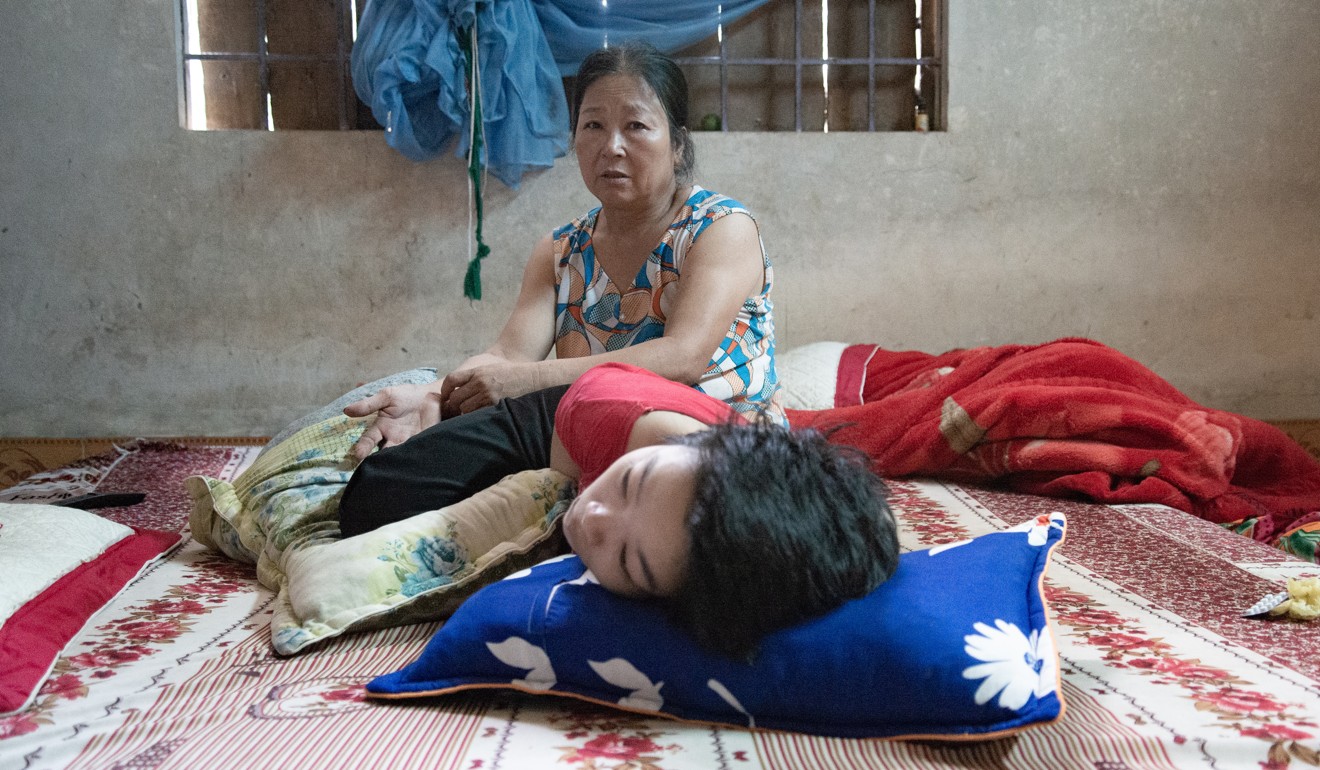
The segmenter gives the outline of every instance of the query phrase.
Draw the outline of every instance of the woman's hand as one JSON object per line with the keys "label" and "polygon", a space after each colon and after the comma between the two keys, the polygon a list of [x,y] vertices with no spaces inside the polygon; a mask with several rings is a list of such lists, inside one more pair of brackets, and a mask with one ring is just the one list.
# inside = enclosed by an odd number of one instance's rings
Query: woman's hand
{"label": "woman's hand", "polygon": [[443,416],[447,418],[493,405],[503,399],[519,396],[536,390],[540,387],[535,364],[502,362],[475,366],[450,373],[443,382],[440,393],[440,399]]}
{"label": "woman's hand", "polygon": [[378,447],[383,448],[401,444],[412,436],[439,422],[441,418],[441,396],[434,390],[435,384],[406,384],[385,388],[371,396],[353,403],[344,408],[344,414],[351,417],[366,417],[375,414],[377,418],[365,431],[351,451],[358,460],[362,460]]}

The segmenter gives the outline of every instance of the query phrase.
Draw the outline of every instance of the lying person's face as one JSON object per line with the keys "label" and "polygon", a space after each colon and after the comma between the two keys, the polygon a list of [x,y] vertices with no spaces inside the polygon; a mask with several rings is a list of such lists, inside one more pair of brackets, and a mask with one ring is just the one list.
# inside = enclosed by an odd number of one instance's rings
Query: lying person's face
{"label": "lying person's face", "polygon": [[670,445],[643,446],[621,457],[578,495],[564,515],[563,531],[571,547],[604,588],[621,595],[640,598],[673,596],[677,591],[686,571],[689,548],[689,535],[686,520],[693,499],[698,456],[696,448]]}

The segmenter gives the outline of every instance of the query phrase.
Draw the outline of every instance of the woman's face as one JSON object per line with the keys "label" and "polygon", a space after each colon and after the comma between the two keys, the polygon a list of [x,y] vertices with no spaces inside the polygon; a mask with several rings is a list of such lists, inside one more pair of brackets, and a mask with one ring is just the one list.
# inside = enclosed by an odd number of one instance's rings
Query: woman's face
{"label": "woman's face", "polygon": [[675,182],[674,170],[679,159],[678,153],[672,146],[667,115],[658,98],[644,80],[630,75],[609,75],[596,80],[586,91],[579,109],[574,146],[583,180],[590,192],[606,206],[647,205],[661,199],[667,205],[674,192]]}
{"label": "woman's face", "polygon": [[602,586],[614,593],[635,598],[665,597],[675,595],[686,573],[689,545],[689,536],[686,519],[694,495],[698,453],[694,447],[658,445],[640,448],[622,456],[578,495],[564,515],[563,530],[570,545]]}

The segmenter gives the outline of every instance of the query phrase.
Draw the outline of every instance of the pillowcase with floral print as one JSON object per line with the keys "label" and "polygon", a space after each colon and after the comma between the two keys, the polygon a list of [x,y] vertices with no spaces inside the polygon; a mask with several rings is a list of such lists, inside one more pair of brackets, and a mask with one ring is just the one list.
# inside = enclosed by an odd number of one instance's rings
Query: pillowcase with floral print
{"label": "pillowcase with floral print", "polygon": [[618,597],[601,588],[575,555],[546,561],[480,590],[450,618],[411,665],[370,681],[367,693],[378,698],[418,698],[479,688],[498,688],[573,697],[626,710],[692,721],[845,737],[976,739],[997,737],[1058,719],[1062,712],[1058,658],[1040,585],[1051,553],[1064,536],[1065,517],[1055,512],[1008,530],[901,556],[897,572],[876,590],[825,615],[769,635],[750,664],[711,653],[666,620],[665,611],[654,603]]}

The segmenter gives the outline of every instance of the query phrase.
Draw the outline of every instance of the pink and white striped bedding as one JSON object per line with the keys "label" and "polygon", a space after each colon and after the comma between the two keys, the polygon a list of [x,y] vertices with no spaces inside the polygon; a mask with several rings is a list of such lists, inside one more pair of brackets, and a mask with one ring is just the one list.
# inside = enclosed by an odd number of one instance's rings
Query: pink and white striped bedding
{"label": "pink and white striped bedding", "polygon": [[[744,768],[750,770],[885,768],[1302,768],[1316,766],[1320,740],[1320,624],[1243,618],[1241,612],[1289,578],[1320,575],[1313,565],[1174,510],[1157,506],[1112,506],[1062,501],[932,481],[897,481],[892,484],[905,549],[921,548],[1011,526],[1039,513],[1060,510],[1069,518],[1069,538],[1055,555],[1046,583],[1060,650],[1066,714],[1059,722],[996,742],[947,744],[846,740],[693,725],[594,707],[569,700],[487,692],[405,706],[364,700],[360,687],[369,677],[401,667],[421,649],[436,625],[413,626],[342,638],[300,657],[274,657],[269,642],[270,593],[258,585],[250,570],[189,542],[130,586],[75,639],[31,708],[0,721],[0,768],[136,768],[365,767],[467,770]],[[208,473],[235,475],[255,450],[227,449]],[[135,478],[134,484],[171,483],[174,470]],[[110,489],[117,480],[108,472],[89,482]],[[40,498],[40,479],[26,491]]]}

